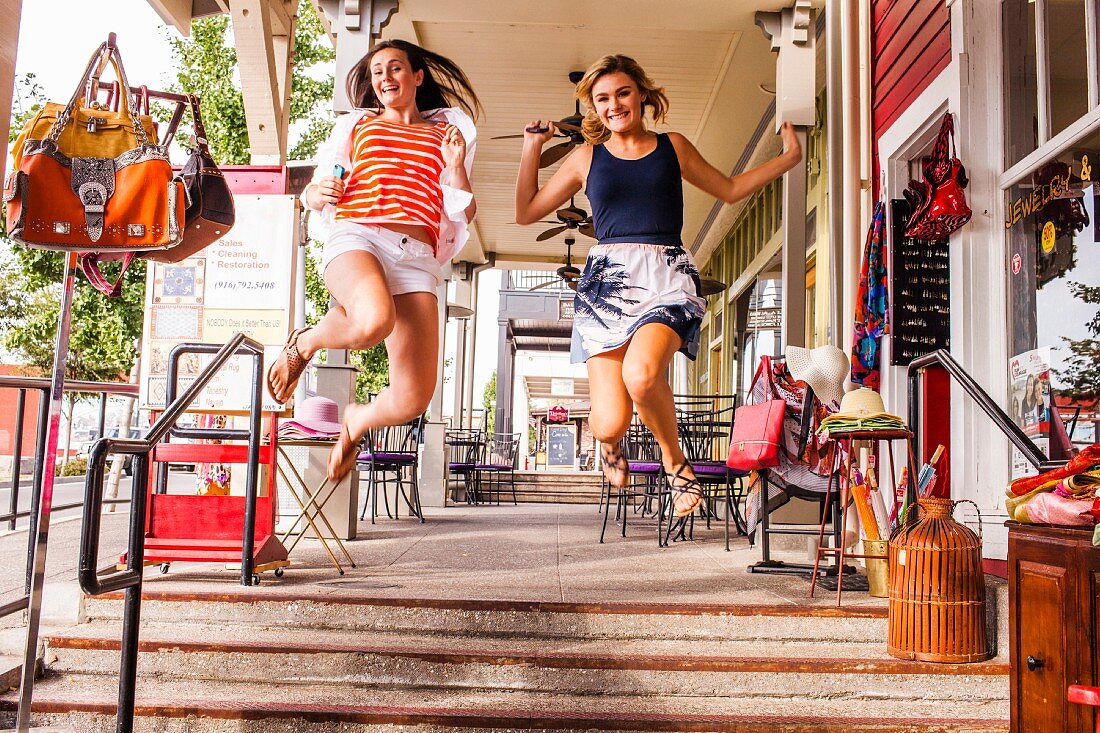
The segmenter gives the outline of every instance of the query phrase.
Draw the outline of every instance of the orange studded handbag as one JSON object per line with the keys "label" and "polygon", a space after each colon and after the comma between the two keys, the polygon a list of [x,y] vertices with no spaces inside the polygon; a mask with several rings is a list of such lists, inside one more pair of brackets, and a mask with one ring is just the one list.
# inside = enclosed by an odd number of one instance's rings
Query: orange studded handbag
{"label": "orange studded handbag", "polygon": [[[158,145],[150,120],[142,121],[131,107],[127,94],[122,94],[118,113],[90,102],[82,104],[82,97],[93,76],[110,62],[124,90],[129,88],[117,48],[104,43],[94,53],[71,99],[63,109],[51,104],[27,124],[16,145],[13,169],[7,178],[3,193],[10,239],[29,247],[80,252],[95,256],[82,258],[86,270],[95,268],[95,260],[170,247],[181,242],[185,203],[182,182],[175,180],[166,149]],[[89,280],[102,289],[90,275]]]}

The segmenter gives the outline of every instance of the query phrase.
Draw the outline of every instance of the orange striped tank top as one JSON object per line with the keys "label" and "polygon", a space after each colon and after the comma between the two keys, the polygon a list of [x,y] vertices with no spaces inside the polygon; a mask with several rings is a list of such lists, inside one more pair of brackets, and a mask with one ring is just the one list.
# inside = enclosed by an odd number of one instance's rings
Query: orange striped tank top
{"label": "orange striped tank top", "polygon": [[431,232],[433,246],[438,239],[443,202],[442,187],[438,179],[445,165],[442,157],[441,146],[447,125],[443,121],[430,128],[410,126],[374,118],[364,118],[354,127],[352,143],[352,169],[345,183],[345,192],[337,205],[336,218],[368,223],[398,223],[426,226]]}

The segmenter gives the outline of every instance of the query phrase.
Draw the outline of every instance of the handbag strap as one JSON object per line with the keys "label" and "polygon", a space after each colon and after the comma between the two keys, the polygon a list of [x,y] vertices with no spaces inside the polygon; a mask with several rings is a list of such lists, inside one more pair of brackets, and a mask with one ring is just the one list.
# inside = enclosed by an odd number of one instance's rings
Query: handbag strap
{"label": "handbag strap", "polygon": [[[78,85],[66,106],[56,120],[47,136],[47,140],[56,145],[64,129],[69,123],[82,95],[88,87],[93,72],[106,53],[108,61],[112,64],[122,90],[129,90],[130,88],[117,46],[113,46],[104,41],[93,54]],[[144,128],[130,102],[128,91],[122,91],[119,95],[119,101],[130,118],[139,144],[145,146],[150,144]]]}
{"label": "handbag strap", "polygon": [[177,102],[172,116],[168,124],[162,143],[163,146],[167,148],[174,138],[184,113],[186,106],[183,102]]}
{"label": "handbag strap", "polygon": [[204,126],[201,118],[200,109],[200,100],[196,95],[192,94],[187,95],[189,101],[192,113],[194,128],[194,135],[196,139],[196,145],[206,149],[208,142]]}
{"label": "handbag strap", "polygon": [[187,102],[177,102],[175,110],[169,124],[162,144],[166,146],[173,140],[186,109],[190,109],[193,121],[195,142],[196,148],[208,153],[208,142],[200,111],[200,100],[195,94],[186,94]]}
{"label": "handbag strap", "polygon": [[109,282],[99,269],[100,253],[82,253],[79,258],[80,267],[88,281],[96,290],[108,297],[116,298],[121,295],[123,280],[126,272],[135,256],[135,252],[125,252],[121,258],[122,266],[116,279],[113,283]]}

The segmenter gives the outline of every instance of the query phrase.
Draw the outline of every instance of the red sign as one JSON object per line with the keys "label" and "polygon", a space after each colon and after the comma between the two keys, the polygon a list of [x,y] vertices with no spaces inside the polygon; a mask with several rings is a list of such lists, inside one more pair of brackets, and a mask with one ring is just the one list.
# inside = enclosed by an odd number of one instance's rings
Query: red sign
{"label": "red sign", "polygon": [[1017,253],[1012,256],[1011,263],[1011,270],[1014,275],[1019,274],[1022,267],[1022,259],[1021,254]]}
{"label": "red sign", "polygon": [[562,406],[553,406],[548,409],[547,421],[553,423],[561,423],[568,422],[569,418],[569,414],[568,409]]}

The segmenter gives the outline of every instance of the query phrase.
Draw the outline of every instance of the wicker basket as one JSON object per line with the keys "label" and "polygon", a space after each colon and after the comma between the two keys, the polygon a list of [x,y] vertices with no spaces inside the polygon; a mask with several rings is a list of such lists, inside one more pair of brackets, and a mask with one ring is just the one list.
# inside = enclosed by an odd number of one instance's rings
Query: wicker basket
{"label": "wicker basket", "polygon": [[981,537],[951,517],[956,502],[947,499],[925,498],[919,500],[919,518],[914,522],[903,522],[890,538],[889,555],[890,594],[889,598],[888,652],[898,658],[931,662],[960,663],[983,661],[991,657],[986,629],[985,585],[982,567]]}

